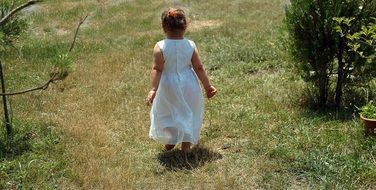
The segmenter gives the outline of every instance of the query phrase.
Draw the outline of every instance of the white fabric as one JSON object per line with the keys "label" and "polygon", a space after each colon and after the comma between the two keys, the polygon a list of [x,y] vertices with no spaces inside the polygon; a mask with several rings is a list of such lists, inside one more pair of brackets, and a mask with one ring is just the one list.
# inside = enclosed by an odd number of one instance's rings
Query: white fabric
{"label": "white fabric", "polygon": [[192,68],[191,60],[195,47],[195,42],[185,39],[174,40],[170,39],[165,39],[157,43],[162,52],[164,60],[164,67],[156,95],[150,112],[151,124],[149,136],[153,139],[164,144],[177,144],[183,142],[190,142],[193,144],[197,144],[199,139],[200,129],[202,124],[204,109],[204,101],[202,92],[196,75]]}

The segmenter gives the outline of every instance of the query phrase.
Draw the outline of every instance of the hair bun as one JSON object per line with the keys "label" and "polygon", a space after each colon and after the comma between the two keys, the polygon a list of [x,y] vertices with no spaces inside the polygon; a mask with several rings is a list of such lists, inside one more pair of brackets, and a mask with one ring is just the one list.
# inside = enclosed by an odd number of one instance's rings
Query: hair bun
{"label": "hair bun", "polygon": [[171,10],[168,12],[168,16],[172,17],[176,17],[177,15],[177,14],[176,10]]}
{"label": "hair bun", "polygon": [[169,9],[163,12],[161,16],[162,24],[163,29],[166,31],[170,31],[174,32],[178,31],[182,31],[186,30],[187,26],[187,23],[185,14],[183,10],[182,9],[170,8]]}

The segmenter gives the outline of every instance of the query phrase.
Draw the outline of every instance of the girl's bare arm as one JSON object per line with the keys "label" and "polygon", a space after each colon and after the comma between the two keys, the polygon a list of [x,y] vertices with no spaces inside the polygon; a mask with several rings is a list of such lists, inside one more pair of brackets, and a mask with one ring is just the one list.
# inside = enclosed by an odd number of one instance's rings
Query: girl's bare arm
{"label": "girl's bare arm", "polygon": [[214,96],[216,94],[217,90],[211,85],[205,69],[199,57],[199,55],[197,49],[195,49],[192,56],[192,66],[194,70],[202,84],[205,90],[207,97],[210,98]]}
{"label": "girl's bare arm", "polygon": [[155,45],[153,52],[154,61],[153,62],[153,66],[151,72],[151,90],[150,90],[147,98],[147,102],[148,104],[152,104],[153,101],[157,90],[159,85],[160,80],[164,65],[164,60],[163,55],[158,45]]}

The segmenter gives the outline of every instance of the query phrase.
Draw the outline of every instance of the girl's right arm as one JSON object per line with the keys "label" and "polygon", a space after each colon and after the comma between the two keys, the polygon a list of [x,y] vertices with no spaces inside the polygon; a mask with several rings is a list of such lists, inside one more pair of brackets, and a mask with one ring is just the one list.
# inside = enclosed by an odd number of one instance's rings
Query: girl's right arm
{"label": "girl's right arm", "polygon": [[158,45],[155,45],[153,52],[154,62],[153,60],[153,65],[151,73],[151,89],[148,94],[147,99],[147,104],[150,105],[152,104],[157,90],[159,85],[160,80],[164,65],[164,59],[161,50]]}
{"label": "girl's right arm", "polygon": [[208,77],[205,69],[199,57],[197,49],[195,49],[192,56],[192,66],[195,72],[202,84],[205,90],[207,98],[210,98],[214,96],[217,92],[216,88],[210,84],[210,81]]}

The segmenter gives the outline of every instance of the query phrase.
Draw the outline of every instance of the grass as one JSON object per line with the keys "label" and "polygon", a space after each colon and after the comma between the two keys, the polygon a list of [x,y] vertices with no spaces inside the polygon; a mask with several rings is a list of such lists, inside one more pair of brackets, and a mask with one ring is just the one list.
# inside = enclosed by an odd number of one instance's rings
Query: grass
{"label": "grass", "polygon": [[58,187],[63,184],[60,180],[64,180],[69,181],[74,178],[69,171],[67,163],[67,154],[61,141],[62,134],[57,134],[55,128],[56,126],[52,124],[31,123],[17,120],[18,121],[13,121],[14,133],[13,141],[6,138],[5,130],[1,129],[0,148],[0,156],[1,160],[0,165],[0,189],[52,189]]}
{"label": "grass", "polygon": [[[334,111],[316,112],[306,108],[306,85],[295,72],[285,49],[284,37],[285,33],[282,23],[286,1],[282,0],[194,1],[189,0],[175,1],[96,1],[52,0],[44,3],[32,14],[30,20],[31,26],[18,45],[20,52],[7,55],[5,59],[5,68],[8,88],[13,91],[42,83],[48,79],[48,72],[53,68],[56,58],[67,50],[73,37],[73,32],[80,18],[90,12],[90,17],[81,29],[76,46],[70,56],[74,63],[67,78],[45,91],[11,98],[14,116],[22,119],[19,125],[34,125],[40,142],[49,142],[48,137],[58,138],[57,142],[38,148],[30,148],[18,156],[1,162],[7,169],[1,169],[1,174],[7,176],[2,184],[10,182],[17,187],[26,187],[76,189],[269,189],[373,189],[376,185],[376,143],[374,138],[364,137],[363,128],[357,116]],[[195,27],[188,29],[186,37],[195,41],[213,82],[219,90],[218,96],[206,103],[206,114],[201,134],[200,144],[190,156],[184,157],[176,151],[164,153],[161,146],[148,138],[149,120],[149,107],[144,106],[144,99],[149,87],[152,48],[157,41],[164,38],[158,21],[162,10],[171,6],[179,6],[186,9]],[[59,166],[42,166],[32,174],[25,175],[17,167],[17,161],[25,168],[32,159],[48,156]],[[53,168],[58,174],[51,178],[48,168]],[[40,180],[30,181],[30,175],[35,176]]]}

